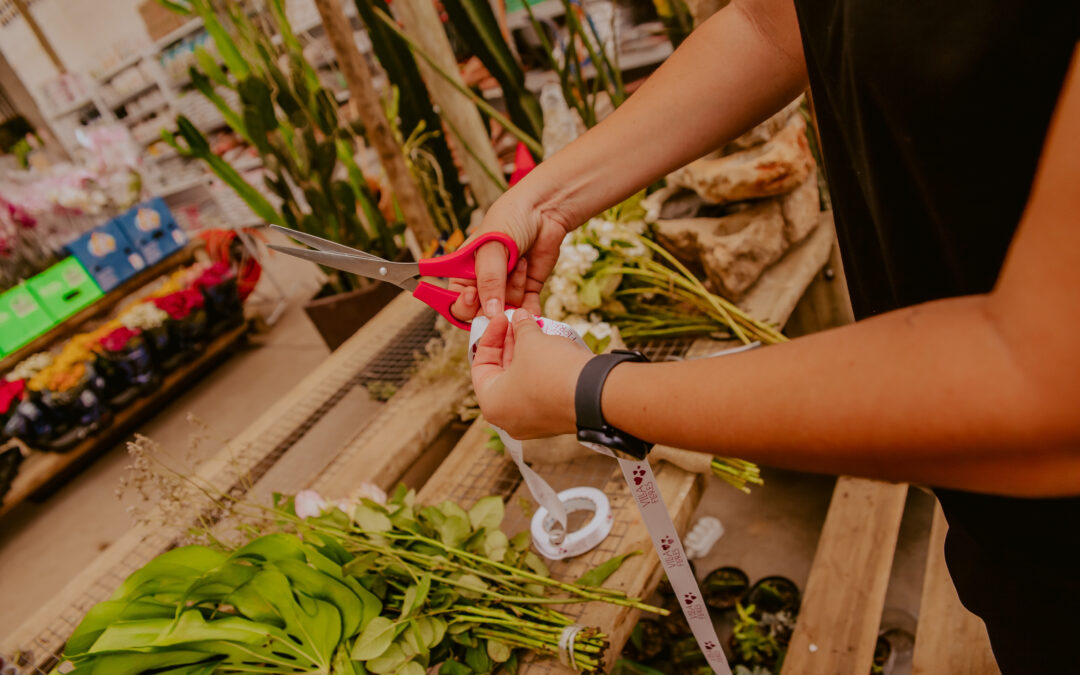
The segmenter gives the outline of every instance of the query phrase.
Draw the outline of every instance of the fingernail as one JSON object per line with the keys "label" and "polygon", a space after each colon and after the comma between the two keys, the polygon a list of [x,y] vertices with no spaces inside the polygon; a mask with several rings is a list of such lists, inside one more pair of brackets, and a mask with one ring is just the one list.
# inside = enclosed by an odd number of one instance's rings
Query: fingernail
{"label": "fingernail", "polygon": [[512,317],[514,322],[520,322],[529,320],[533,319],[531,313],[527,310],[518,308],[520,309],[515,310]]}
{"label": "fingernail", "polygon": [[494,298],[488,300],[485,304],[485,313],[489,319],[493,318],[500,313],[501,304],[499,300]]}

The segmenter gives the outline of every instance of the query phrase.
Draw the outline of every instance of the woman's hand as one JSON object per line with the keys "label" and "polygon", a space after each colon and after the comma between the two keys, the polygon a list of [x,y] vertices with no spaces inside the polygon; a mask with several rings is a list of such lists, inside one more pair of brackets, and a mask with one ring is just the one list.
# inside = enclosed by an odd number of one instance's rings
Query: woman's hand
{"label": "woman's hand", "polygon": [[577,432],[574,399],[578,375],[593,354],[567,339],[544,334],[536,323],[535,317],[526,310],[517,310],[509,322],[502,313],[493,318],[477,344],[472,367],[473,382],[482,413],[490,423],[507,431],[512,437],[523,440]]}
{"label": "woman's hand", "polygon": [[483,311],[485,316],[492,318],[502,315],[506,304],[522,307],[537,315],[541,313],[539,294],[558,257],[560,245],[568,229],[561,217],[539,206],[519,186],[504,194],[491,206],[479,228],[470,238],[492,231],[502,232],[512,237],[518,247],[521,257],[512,274],[507,274],[507,249],[497,242],[488,243],[477,250],[475,261],[476,280],[451,279],[449,288],[460,293],[458,300],[450,309],[459,320],[468,321]]}

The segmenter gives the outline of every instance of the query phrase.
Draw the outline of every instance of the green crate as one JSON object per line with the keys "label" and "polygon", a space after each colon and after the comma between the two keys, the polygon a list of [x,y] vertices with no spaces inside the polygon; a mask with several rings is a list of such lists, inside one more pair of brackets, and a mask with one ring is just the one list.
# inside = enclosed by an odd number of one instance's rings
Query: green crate
{"label": "green crate", "polygon": [[61,321],[96,301],[105,295],[77,258],[69,257],[30,279],[27,284],[49,314],[57,321]]}
{"label": "green crate", "polygon": [[0,295],[0,355],[14,352],[54,326],[56,322],[25,284],[13,288]]}

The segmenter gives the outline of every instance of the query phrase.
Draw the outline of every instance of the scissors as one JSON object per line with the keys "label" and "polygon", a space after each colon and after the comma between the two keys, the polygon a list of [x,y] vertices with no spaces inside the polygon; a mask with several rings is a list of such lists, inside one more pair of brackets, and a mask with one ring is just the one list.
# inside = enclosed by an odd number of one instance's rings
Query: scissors
{"label": "scissors", "polygon": [[495,240],[506,247],[508,254],[507,273],[511,273],[517,261],[518,249],[512,238],[504,233],[492,232],[481,235],[450,254],[409,263],[389,261],[371,254],[309,234],[276,225],[270,227],[312,248],[270,245],[270,249],[322,265],[369,278],[393,283],[428,305],[458,328],[469,330],[471,325],[452,316],[450,309],[461,293],[420,280],[420,277],[450,277],[475,280],[475,251],[482,245]]}

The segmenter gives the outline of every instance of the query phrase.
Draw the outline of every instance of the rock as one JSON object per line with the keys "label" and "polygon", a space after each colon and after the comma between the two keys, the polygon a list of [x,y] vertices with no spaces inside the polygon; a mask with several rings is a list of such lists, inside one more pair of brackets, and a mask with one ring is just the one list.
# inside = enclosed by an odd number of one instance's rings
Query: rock
{"label": "rock", "polygon": [[815,165],[805,133],[806,127],[801,115],[792,115],[777,135],[766,143],[716,159],[700,159],[668,175],[668,183],[692,189],[707,202],[719,204],[779,195],[790,191],[806,180]]}
{"label": "rock", "polygon": [[730,154],[737,151],[747,149],[764,143],[771,139],[782,129],[792,116],[796,114],[805,97],[801,95],[794,100],[774,115],[760,124],[756,126],[725,146],[723,154]]}
{"label": "rock", "polygon": [[785,222],[785,237],[789,244],[794,244],[803,240],[817,225],[821,217],[819,188],[815,168],[801,185],[787,194],[780,198],[782,211]]}
{"label": "rock", "polygon": [[719,228],[731,233],[699,237],[701,249],[700,259],[708,278],[718,293],[734,301],[739,300],[748,288],[752,286],[766,269],[780,258],[789,245],[784,235],[785,223],[779,203],[775,201],[768,201],[742,212],[716,220],[723,221]]}

